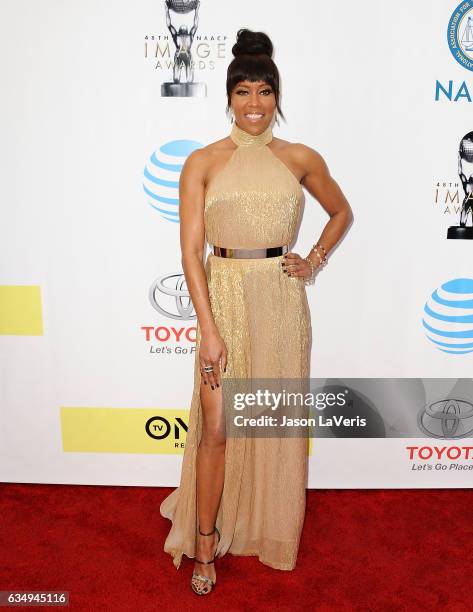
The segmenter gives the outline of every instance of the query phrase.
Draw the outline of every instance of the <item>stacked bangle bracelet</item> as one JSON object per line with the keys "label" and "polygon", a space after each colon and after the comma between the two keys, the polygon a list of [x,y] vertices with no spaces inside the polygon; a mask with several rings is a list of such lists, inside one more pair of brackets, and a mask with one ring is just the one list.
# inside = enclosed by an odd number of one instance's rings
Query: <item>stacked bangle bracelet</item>
{"label": "stacked bangle bracelet", "polygon": [[[312,247],[311,252],[314,251],[317,255],[319,258],[320,264],[318,265],[324,265],[327,263],[326,250],[320,243],[317,243]],[[322,250],[322,256],[320,253],[318,249]]]}
{"label": "stacked bangle bracelet", "polygon": [[311,249],[308,256],[304,258],[309,264],[311,269],[311,277],[308,279],[306,279],[306,284],[310,284],[313,280],[314,274],[316,269],[315,265],[309,256],[312,251],[318,256],[319,260],[319,264],[317,268],[327,264],[326,249],[319,243],[315,243]]}

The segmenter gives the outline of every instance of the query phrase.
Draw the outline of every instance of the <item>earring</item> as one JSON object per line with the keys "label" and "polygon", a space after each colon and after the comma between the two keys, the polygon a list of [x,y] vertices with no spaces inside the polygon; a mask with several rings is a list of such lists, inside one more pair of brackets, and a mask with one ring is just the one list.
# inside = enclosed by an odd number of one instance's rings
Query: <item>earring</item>
{"label": "earring", "polygon": [[276,111],[276,117],[275,119],[278,126],[280,126],[278,113]]}
{"label": "earring", "polygon": [[234,119],[234,114],[232,109],[227,106],[226,111],[227,117],[229,117],[231,123],[233,123]]}

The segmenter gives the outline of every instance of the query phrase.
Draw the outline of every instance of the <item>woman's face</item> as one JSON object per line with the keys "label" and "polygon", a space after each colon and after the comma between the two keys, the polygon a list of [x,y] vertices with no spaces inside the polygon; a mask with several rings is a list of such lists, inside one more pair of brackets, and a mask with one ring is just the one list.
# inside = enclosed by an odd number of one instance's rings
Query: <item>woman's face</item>
{"label": "woman's face", "polygon": [[263,81],[252,82],[245,80],[237,84],[231,95],[231,108],[233,109],[235,120],[239,127],[252,134],[259,134],[265,130],[271,122],[276,106],[276,101],[274,92],[271,86]]}

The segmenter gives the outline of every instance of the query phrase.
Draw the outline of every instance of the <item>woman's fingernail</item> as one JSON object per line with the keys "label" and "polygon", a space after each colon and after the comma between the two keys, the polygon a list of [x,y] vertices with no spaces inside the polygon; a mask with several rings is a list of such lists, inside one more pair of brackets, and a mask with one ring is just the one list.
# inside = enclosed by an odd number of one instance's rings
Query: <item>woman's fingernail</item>
{"label": "woman's fingernail", "polygon": [[207,384],[207,381],[204,380],[204,384]]}
{"label": "woman's fingernail", "polygon": [[211,384],[211,388],[213,391],[215,387],[212,385]]}

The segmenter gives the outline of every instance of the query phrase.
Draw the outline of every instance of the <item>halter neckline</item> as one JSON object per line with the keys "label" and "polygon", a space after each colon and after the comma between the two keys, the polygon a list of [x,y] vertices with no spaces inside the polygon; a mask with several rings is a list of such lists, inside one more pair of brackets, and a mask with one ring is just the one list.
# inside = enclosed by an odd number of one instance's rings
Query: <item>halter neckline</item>
{"label": "halter neckline", "polygon": [[272,141],[272,130],[271,123],[262,133],[255,135],[250,133],[240,128],[234,121],[230,135],[233,142],[238,146],[263,146]]}

